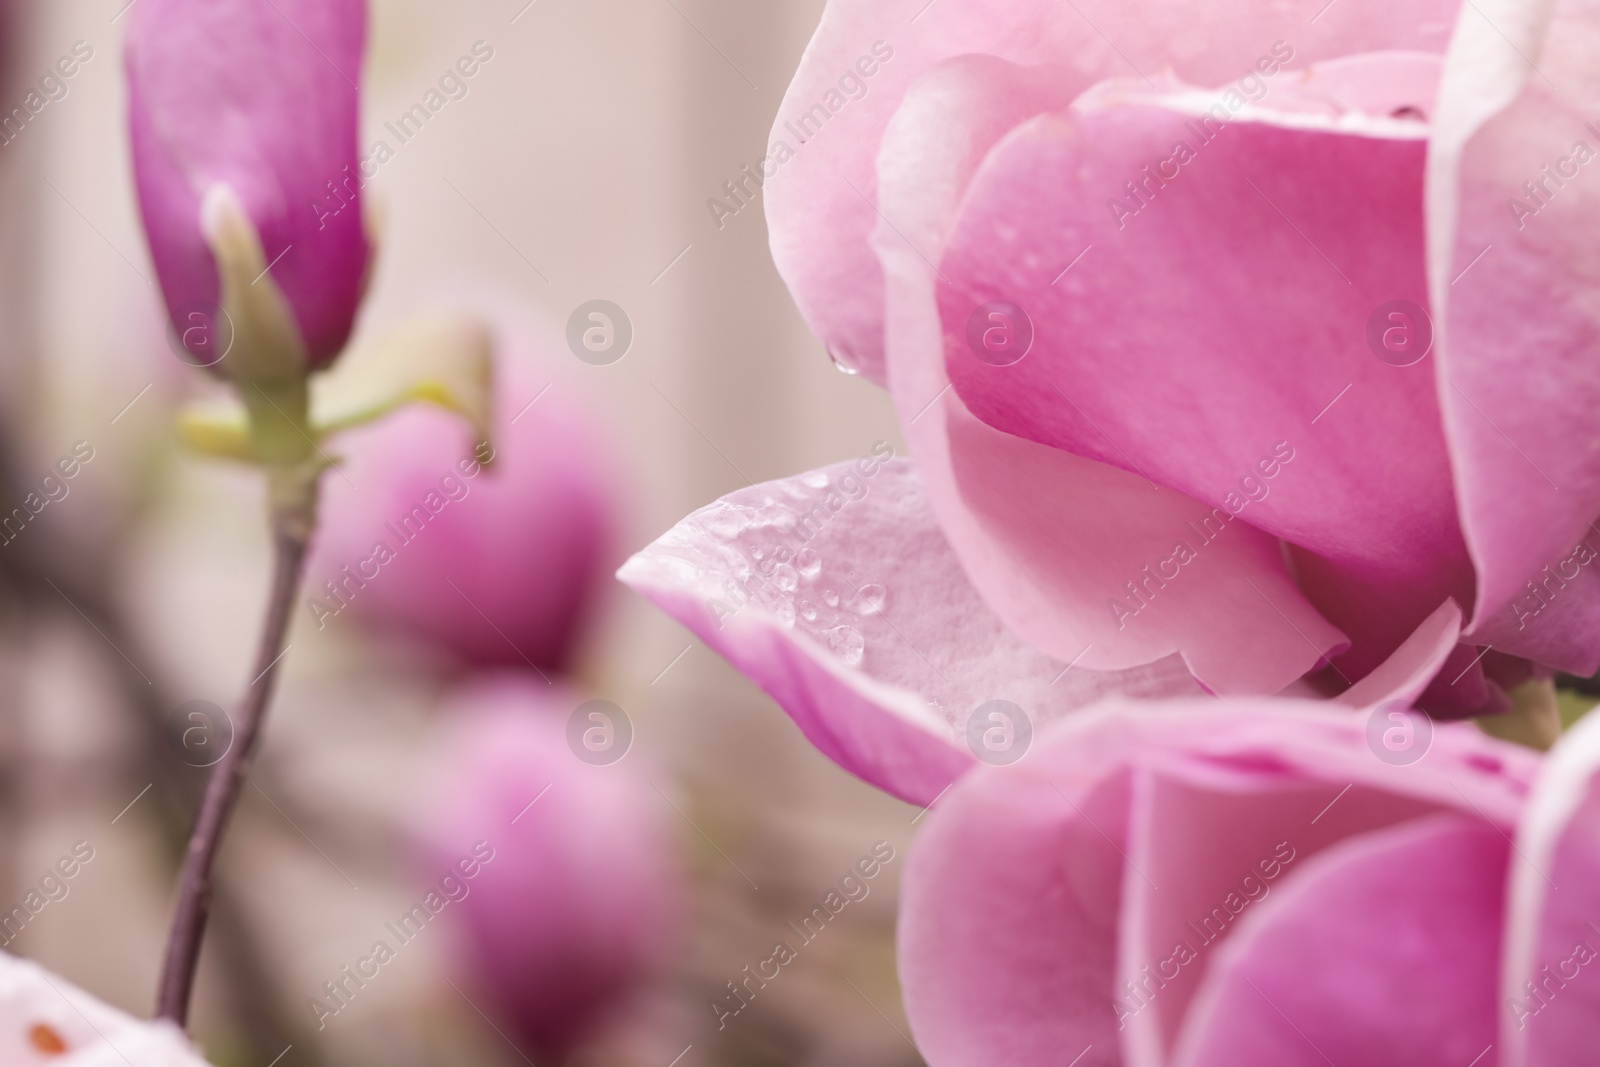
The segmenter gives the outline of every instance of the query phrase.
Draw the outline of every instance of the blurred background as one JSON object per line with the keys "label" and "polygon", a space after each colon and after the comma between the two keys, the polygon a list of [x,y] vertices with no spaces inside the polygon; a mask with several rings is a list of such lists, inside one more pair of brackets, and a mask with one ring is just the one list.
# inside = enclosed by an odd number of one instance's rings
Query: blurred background
{"label": "blurred background", "polygon": [[[331,619],[298,608],[263,745],[224,850],[193,1027],[214,1063],[282,1067],[319,1064],[916,1065],[894,981],[893,930],[898,878],[917,812],[852,779],[816,753],[771,702],[676,625],[609,579],[621,560],[724,492],[901,443],[885,394],[837,371],[805,327],[771,264],[760,203],[719,220],[706,203],[764,155],[772,116],[821,11],[822,0],[373,0],[362,141],[395,146],[366,191],[382,221],[377,266],[356,344],[432,307],[481,313],[501,337],[500,471],[480,476],[452,516],[454,553],[414,551]],[[148,1016],[169,919],[175,868],[210,753],[228,742],[225,716],[246,686],[266,588],[268,551],[259,475],[177,450],[174,411],[215,387],[174,355],[135,208],[124,127],[121,40],[126,0],[6,0],[0,113],[20,107],[62,56],[77,55],[76,73],[43,86],[43,106],[0,136],[0,514],[27,513],[0,536],[0,911],[22,902],[63,855],[93,856],[3,941],[117,1006]],[[339,444],[348,466],[326,477],[330,514],[346,525],[313,560],[305,600],[367,544],[363,525],[398,516],[467,450],[423,416]],[[594,299],[622,308],[634,334],[623,358],[600,366],[578,359],[567,343],[568,318]],[[527,605],[577,634],[573,648],[532,649],[512,617],[524,568],[534,589],[567,577],[571,603]],[[409,941],[387,932],[483,839],[495,856]],[[582,760],[568,718],[591,699],[633,735],[621,760]],[[435,566],[474,611],[413,606],[410,626],[381,625],[403,609],[409,564]],[[478,70],[403,146],[384,132],[470,54]],[[882,858],[867,888],[810,941],[795,929],[867,857]],[[527,477],[549,491],[519,511],[484,488],[492,477]],[[772,957],[779,941],[794,951],[771,982],[747,977]],[[555,1021],[538,1015],[553,990],[574,999]],[[506,642],[474,647],[475,612]],[[365,964],[379,939],[397,946],[393,959]],[[578,469],[590,495],[549,473]]]}

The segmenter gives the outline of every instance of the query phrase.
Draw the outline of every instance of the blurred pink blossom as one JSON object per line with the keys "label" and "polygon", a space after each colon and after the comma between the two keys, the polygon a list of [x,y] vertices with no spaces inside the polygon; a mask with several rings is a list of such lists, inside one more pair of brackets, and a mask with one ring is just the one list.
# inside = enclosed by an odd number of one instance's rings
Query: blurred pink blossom
{"label": "blurred pink blossom", "polygon": [[542,377],[528,349],[513,346],[498,353],[493,444],[477,443],[458,418],[433,408],[408,408],[335,441],[344,474],[324,478],[321,521],[307,575],[308,608],[321,628],[346,611],[442,648],[470,664],[564,669],[590,617],[612,559],[620,490],[609,441],[590,406],[570,384]]}
{"label": "blurred pink blossom", "polygon": [[621,726],[571,719],[581,700],[567,688],[553,690],[526,672],[499,674],[461,689],[450,699],[430,761],[435,771],[422,808],[426,828],[419,869],[429,879],[449,870],[474,842],[486,842],[494,855],[467,884],[469,894],[450,906],[457,938],[457,971],[466,991],[507,1029],[537,1062],[557,1061],[627,1008],[673,944],[680,890],[665,819],[668,804],[645,777],[637,752],[609,762],[580,758],[586,730]]}
{"label": "blurred pink blossom", "polygon": [[[199,5],[181,0],[142,0],[130,9],[126,51],[132,155],[141,214],[172,322],[181,333],[195,324],[212,329],[219,299],[218,271],[201,229],[201,205],[213,185],[229,186],[258,232],[273,276],[294,313],[313,368],[328,364],[345,346],[362,293],[369,254],[360,205],[358,134],[361,73],[367,14],[365,0],[213,0]],[[327,203],[355,208],[334,212]]]}

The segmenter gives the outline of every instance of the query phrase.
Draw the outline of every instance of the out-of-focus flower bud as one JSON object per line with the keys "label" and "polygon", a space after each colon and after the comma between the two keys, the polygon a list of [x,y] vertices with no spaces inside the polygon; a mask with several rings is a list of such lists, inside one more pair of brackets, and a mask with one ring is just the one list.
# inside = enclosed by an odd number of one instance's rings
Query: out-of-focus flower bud
{"label": "out-of-focus flower bud", "polygon": [[321,628],[347,612],[434,644],[475,665],[562,668],[612,564],[618,485],[604,431],[574,388],[540,376],[527,352],[510,347],[497,355],[492,442],[484,446],[455,415],[429,407],[413,407],[337,439],[329,448],[342,458],[341,475],[326,477],[318,540],[308,572],[309,609]]}
{"label": "out-of-focus flower bud", "polygon": [[639,756],[597,759],[585,731],[607,730],[625,746],[630,729],[615,705],[599,720],[573,719],[581,699],[524,671],[483,681],[455,695],[434,749],[438,772],[427,799],[422,872],[459,897],[447,906],[457,933],[457,967],[471,999],[494,1017],[538,1063],[560,1060],[625,1010],[672,945],[679,894],[664,818],[668,806],[640,771]]}
{"label": "out-of-focus flower bud", "polygon": [[[366,0],[143,0],[130,11],[126,54],[132,155],[142,218],[171,319],[180,336],[192,328],[218,331],[222,297],[216,262],[202,228],[201,205],[219,184],[231,189],[257,233],[272,276],[293,312],[312,370],[329,363],[346,344],[362,292],[370,252],[362,220],[358,144],[359,84],[366,31]],[[207,364],[222,356],[207,349]]]}
{"label": "out-of-focus flower bud", "polygon": [[0,1062],[12,1067],[192,1067],[205,1067],[205,1062],[175,1025],[165,1021],[149,1022],[133,1018],[105,1004],[34,963],[0,952]]}

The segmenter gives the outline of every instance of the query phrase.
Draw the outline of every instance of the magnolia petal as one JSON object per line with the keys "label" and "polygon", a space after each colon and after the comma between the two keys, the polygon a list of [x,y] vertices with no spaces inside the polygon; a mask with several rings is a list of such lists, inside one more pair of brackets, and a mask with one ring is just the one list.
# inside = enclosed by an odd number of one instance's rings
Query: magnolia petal
{"label": "magnolia petal", "polygon": [[[974,416],[1002,431],[1124,469],[1209,505],[1215,522],[1248,524],[1295,545],[1299,583],[1319,612],[1355,642],[1338,665],[1354,681],[1381,662],[1448,596],[1470,603],[1473,575],[1459,530],[1430,362],[1421,348],[1399,367],[1368,347],[1371,324],[1391,302],[1427,303],[1421,209],[1426,124],[1392,114],[1430,111],[1438,57],[1389,53],[1278,74],[1257,104],[1238,93],[1121,80],[1096,86],[1063,113],[1037,117],[1006,135],[971,182],[938,267],[943,356],[953,389]],[[1002,365],[973,335],[973,323],[1003,300],[1031,319],[1032,349]],[[1371,111],[1354,109],[1346,87],[1362,87]],[[1168,528],[1165,540],[1192,539],[1181,520]],[[1227,270],[1214,269],[1219,248],[1236,260]]]}
{"label": "magnolia petal", "polygon": [[1259,78],[1262,70],[1382,49],[1443,50],[1458,6],[1455,0],[1341,0],[1318,13],[1309,28],[1305,11],[1271,0],[1221,3],[1166,0],[1129,4],[1121,0],[1013,0],[1002,5],[966,0],[830,0],[773,124],[770,156],[777,169],[764,190],[774,258],[810,326],[839,361],[882,384],[884,380],[884,277],[867,244],[881,206],[874,163],[885,131],[910,86],[937,65],[957,55],[987,54],[1022,65],[1065,63],[1073,95],[1108,77],[1156,76],[1167,67],[1197,85]]}
{"label": "magnolia petal", "polygon": [[[979,57],[941,66],[913,90],[886,137],[881,162],[884,219],[875,239],[888,279],[889,378],[901,420],[930,500],[965,570],[994,611],[1020,636],[1055,657],[1102,669],[1124,669],[1179,653],[1200,683],[1219,693],[1275,693],[1345,646],[1344,637],[1314,610],[1288,577],[1277,541],[1244,523],[1221,523],[1199,502],[1117,468],[1006,434],[974,418],[950,388],[934,292],[935,269],[959,198],[951,194],[974,155],[1008,126],[1003,117],[1021,118],[1049,94],[1038,86],[1045,76]],[[929,146],[945,142],[970,148],[930,154]]]}
{"label": "magnolia petal", "polygon": [[1452,600],[1445,600],[1386,661],[1336,698],[1336,702],[1367,710],[1393,699],[1413,704],[1428,687],[1457,647],[1462,621],[1461,608]]}
{"label": "magnolia petal", "polygon": [[11,1067],[205,1067],[205,1062],[179,1028],[167,1021],[144,1022],[123,1013],[30,961],[0,952],[0,1061]]}
{"label": "magnolia petal", "polygon": [[1591,5],[1573,0],[1468,3],[1448,55],[1429,159],[1427,193],[1430,286],[1437,318],[1439,387],[1465,536],[1477,568],[1479,595],[1468,632],[1501,650],[1586,676],[1600,666],[1600,583],[1593,573],[1593,522],[1600,513],[1600,434],[1594,419],[1600,395],[1592,354],[1600,340],[1600,265],[1590,237],[1600,216],[1600,183],[1584,173],[1600,148],[1600,77],[1592,60],[1600,46],[1600,21]]}
{"label": "magnolia petal", "polygon": [[1326,1064],[1404,1064],[1408,1067],[1464,1067],[1495,1045],[1494,1007],[1508,843],[1502,832],[1474,816],[1443,815],[1360,836],[1321,853],[1243,917],[1238,932],[1219,951],[1185,1024],[1174,1067],[1319,1067]]}
{"label": "magnolia petal", "polygon": [[1591,1062],[1600,1043],[1600,719],[1588,715],[1555,746],[1531,798],[1516,837],[1517,857],[1511,868],[1508,928],[1498,1016],[1503,1067],[1574,1067]]}
{"label": "magnolia petal", "polygon": [[618,576],[683,623],[769,693],[821,750],[848,771],[908,801],[928,805],[983,752],[988,759],[1009,757],[985,742],[990,701],[1007,701],[1028,721],[988,740],[1026,746],[1028,737],[1094,699],[1117,692],[1150,697],[1200,691],[1175,658],[1125,672],[1105,672],[1045,656],[1013,636],[971,587],[937,523],[911,463],[885,459],[887,446],[873,456],[737,492],[695,513],[624,565]]}
{"label": "magnolia petal", "polygon": [[[1366,739],[1366,717],[1299,700],[1145,703],[1111,701],[1065,720],[1028,760],[1011,767],[981,769],[960,781],[932,813],[908,860],[899,932],[901,970],[909,1019],[923,1054],[934,1067],[1059,1065],[1082,1052],[1086,1064],[1156,1063],[1171,1025],[1160,1020],[1182,1001],[1182,990],[1161,986],[1145,1008],[1114,1002],[1130,981],[1172,954],[1172,930],[1229,903],[1230,884],[1247,897],[1246,874],[1264,879],[1274,863],[1290,867],[1321,849],[1401,819],[1443,811],[1488,821],[1502,833],[1514,825],[1539,762],[1536,755],[1462,726],[1440,726],[1425,759],[1406,767],[1375,759]],[[1150,1028],[1138,1042],[1130,1036],[1135,1025]],[[1196,975],[1215,962],[1200,954]]]}
{"label": "magnolia petal", "polygon": [[345,344],[358,305],[369,253],[362,222],[358,144],[359,90],[366,26],[365,0],[217,0],[199,6],[183,0],[142,0],[130,10],[126,52],[132,156],[141,213],[172,321],[187,326],[191,312],[213,313],[220,302],[217,270],[198,225],[202,200],[217,184],[232,188],[258,232],[272,273],[292,309],[313,367],[327,364]]}
{"label": "magnolia petal", "polygon": [[[1313,855],[1347,838],[1438,810],[1437,803],[1360,783],[1282,777],[1274,772],[1221,774],[1213,767],[1137,770],[1127,858],[1133,874],[1124,887],[1116,1007],[1130,1066],[1165,1064],[1194,999],[1218,963],[1217,944],[1232,942],[1237,924]],[[1207,832],[1217,826],[1228,826],[1226,835]]]}

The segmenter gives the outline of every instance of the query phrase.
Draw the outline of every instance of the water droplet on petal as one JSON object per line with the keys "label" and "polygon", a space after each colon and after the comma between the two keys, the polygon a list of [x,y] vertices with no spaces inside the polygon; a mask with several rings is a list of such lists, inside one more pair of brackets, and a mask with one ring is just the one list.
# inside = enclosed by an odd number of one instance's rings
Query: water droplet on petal
{"label": "water droplet on petal", "polygon": [[805,548],[798,553],[795,560],[800,574],[808,579],[815,578],[820,572],[822,563],[819,554],[813,549]]}
{"label": "water droplet on petal", "polygon": [[798,575],[794,567],[784,564],[780,564],[774,569],[773,580],[777,587],[785,592],[792,592],[798,587]]}
{"label": "water droplet on petal", "polygon": [[860,373],[859,360],[845,347],[838,344],[830,344],[825,347],[828,354],[836,369],[842,373],[854,376]]}
{"label": "water droplet on petal", "polygon": [[882,585],[873,583],[863,586],[852,600],[851,607],[856,613],[865,616],[875,615],[883,610],[886,602],[886,590]]}
{"label": "water droplet on petal", "polygon": [[802,600],[799,605],[799,614],[801,618],[808,622],[814,622],[818,615],[818,610],[815,604],[808,600]]}
{"label": "water droplet on petal", "polygon": [[862,661],[864,650],[864,640],[860,632],[851,626],[841,625],[825,631],[825,635],[829,649],[841,659],[847,666],[856,666]]}
{"label": "water droplet on petal", "polygon": [[838,607],[840,602],[838,594],[832,590],[824,590],[823,598],[828,607],[833,608]]}

